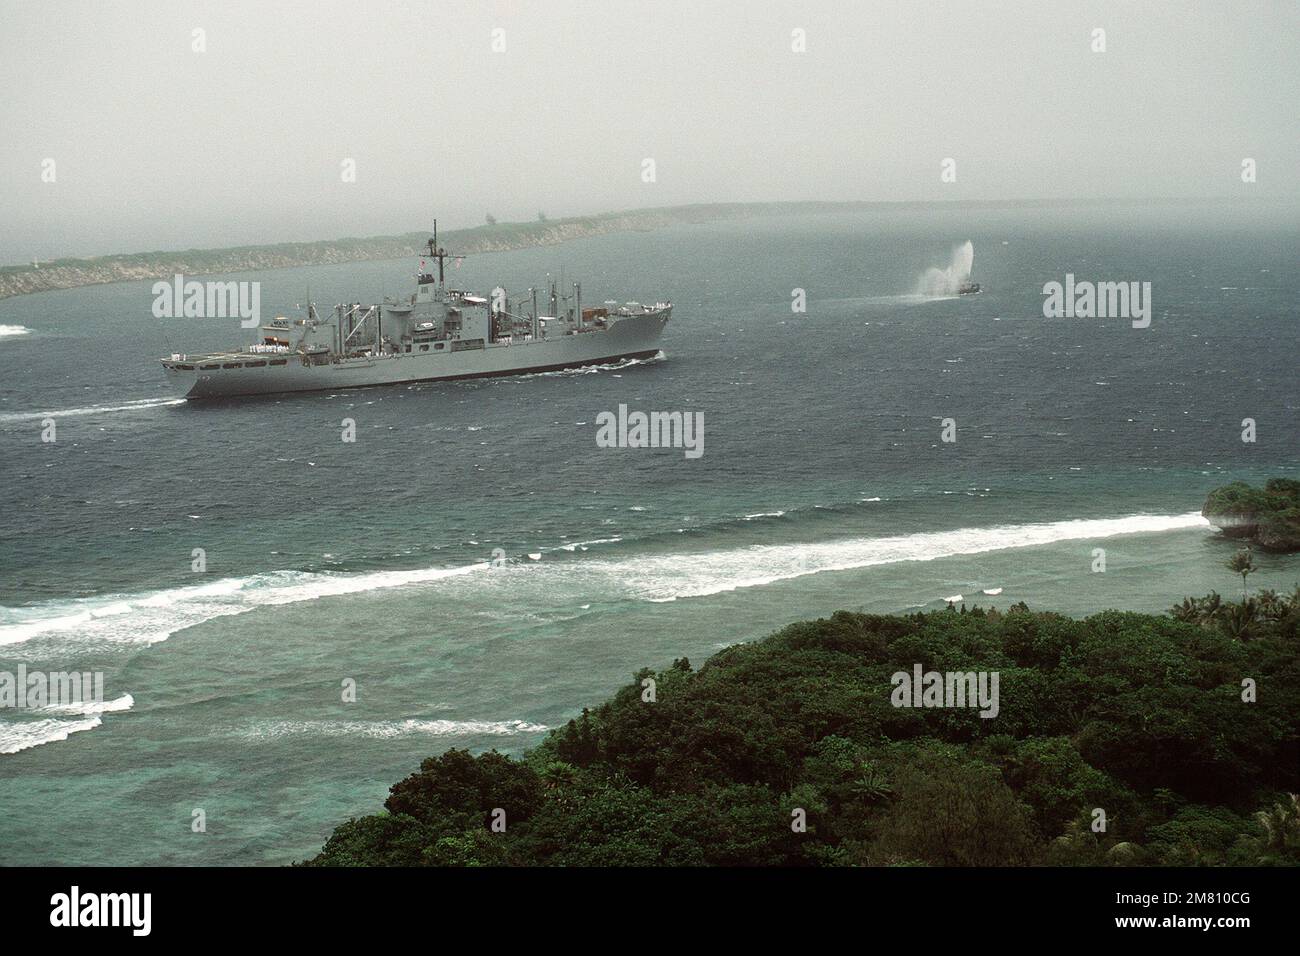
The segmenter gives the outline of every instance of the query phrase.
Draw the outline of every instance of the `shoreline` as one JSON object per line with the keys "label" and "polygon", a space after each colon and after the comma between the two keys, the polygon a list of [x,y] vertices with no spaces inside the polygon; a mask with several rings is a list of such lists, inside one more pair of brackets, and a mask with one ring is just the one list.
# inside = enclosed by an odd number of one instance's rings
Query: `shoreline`
{"label": "shoreline", "polygon": [[[52,260],[44,263],[0,266],[0,299],[49,291],[129,281],[168,279],[177,274],[197,276],[419,256],[429,237],[427,230],[386,236],[356,237],[205,249],[165,250]],[[685,224],[700,224],[769,216],[823,214],[852,211],[949,208],[955,210],[1009,208],[1099,207],[1133,205],[1176,205],[1188,202],[1238,204],[1241,199],[1193,200],[1167,198],[1163,199],[888,201],[807,201],[708,203],[646,208],[527,222],[509,222],[443,231],[441,238],[456,252],[471,255],[518,250],[620,232],[647,231]]]}

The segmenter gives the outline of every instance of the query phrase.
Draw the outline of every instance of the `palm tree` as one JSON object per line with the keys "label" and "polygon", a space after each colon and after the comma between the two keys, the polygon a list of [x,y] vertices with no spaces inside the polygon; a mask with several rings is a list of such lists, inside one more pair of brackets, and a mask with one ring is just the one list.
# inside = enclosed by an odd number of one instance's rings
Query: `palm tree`
{"label": "palm tree", "polygon": [[1286,851],[1300,846],[1300,795],[1288,794],[1290,803],[1279,802],[1274,804],[1269,810],[1256,812],[1255,817],[1264,829],[1266,834],[1265,848],[1274,851]]}
{"label": "palm tree", "polygon": [[1244,641],[1250,639],[1252,635],[1252,630],[1257,621],[1258,613],[1257,603],[1252,599],[1247,599],[1240,603],[1227,605],[1218,622],[1222,631],[1232,639]]}
{"label": "palm tree", "polygon": [[539,775],[542,779],[544,788],[548,790],[563,789],[571,785],[577,776],[577,769],[569,763],[562,761],[551,761],[542,768]]}
{"label": "palm tree", "polygon": [[851,786],[853,793],[858,797],[869,803],[881,800],[889,796],[892,792],[892,788],[885,773],[869,761],[864,761],[859,768],[859,775],[854,781]]}
{"label": "palm tree", "polygon": [[1217,618],[1223,608],[1222,598],[1217,591],[1211,591],[1203,601],[1203,619],[1206,621],[1212,621]]}
{"label": "palm tree", "polygon": [[1237,574],[1241,575],[1243,583],[1243,602],[1247,597],[1246,579],[1248,574],[1253,573],[1256,569],[1253,563],[1253,555],[1251,549],[1247,547],[1237,552],[1226,564],[1227,568]]}
{"label": "palm tree", "polygon": [[1175,619],[1188,623],[1199,623],[1202,611],[1201,600],[1190,597],[1185,597],[1182,603],[1171,608],[1169,612]]}
{"label": "palm tree", "polygon": [[1211,625],[1219,616],[1223,609],[1220,594],[1212,591],[1203,598],[1185,597],[1182,603],[1170,609],[1170,614],[1178,620],[1203,626]]}

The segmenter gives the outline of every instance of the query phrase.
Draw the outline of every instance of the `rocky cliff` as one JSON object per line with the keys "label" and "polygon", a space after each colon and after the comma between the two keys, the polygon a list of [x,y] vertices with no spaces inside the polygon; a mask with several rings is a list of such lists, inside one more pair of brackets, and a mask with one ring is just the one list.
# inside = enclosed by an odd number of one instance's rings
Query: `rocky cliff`
{"label": "rocky cliff", "polygon": [[1243,482],[1237,482],[1215,489],[1207,498],[1201,514],[1228,537],[1246,540],[1264,550],[1290,552],[1300,551],[1300,481],[1277,478],[1268,480],[1262,490]]}

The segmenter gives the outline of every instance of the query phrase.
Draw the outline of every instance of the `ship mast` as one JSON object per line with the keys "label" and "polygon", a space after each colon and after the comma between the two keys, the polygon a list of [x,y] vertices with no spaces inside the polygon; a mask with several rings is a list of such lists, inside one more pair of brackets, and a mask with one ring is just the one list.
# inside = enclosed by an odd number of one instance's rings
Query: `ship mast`
{"label": "ship mast", "polygon": [[444,248],[439,246],[437,240],[437,220],[434,219],[433,237],[427,240],[430,257],[437,259],[438,265],[439,287],[442,288],[445,282],[444,263],[449,254]]}

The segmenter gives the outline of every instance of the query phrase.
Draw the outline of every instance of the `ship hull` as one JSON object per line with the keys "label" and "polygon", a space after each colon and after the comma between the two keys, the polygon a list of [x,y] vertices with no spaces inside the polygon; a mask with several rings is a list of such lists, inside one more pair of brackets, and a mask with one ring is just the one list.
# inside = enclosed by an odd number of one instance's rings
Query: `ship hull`
{"label": "ship hull", "polygon": [[[670,310],[622,319],[608,329],[515,344],[494,344],[474,350],[399,354],[309,365],[298,355],[242,355],[239,362],[222,362],[220,369],[181,368],[186,362],[164,361],[165,372],[175,388],[189,400],[315,391],[528,374],[652,357],[659,353],[658,341],[670,316]],[[268,360],[287,359],[284,365],[271,365]]]}

